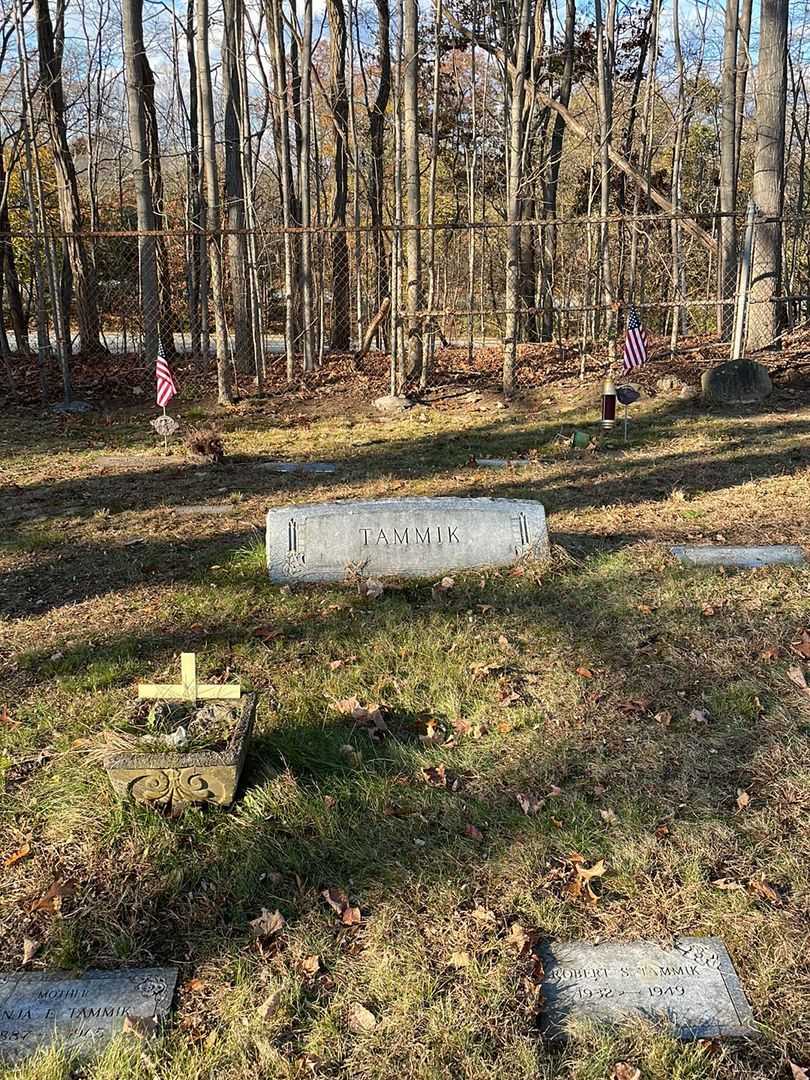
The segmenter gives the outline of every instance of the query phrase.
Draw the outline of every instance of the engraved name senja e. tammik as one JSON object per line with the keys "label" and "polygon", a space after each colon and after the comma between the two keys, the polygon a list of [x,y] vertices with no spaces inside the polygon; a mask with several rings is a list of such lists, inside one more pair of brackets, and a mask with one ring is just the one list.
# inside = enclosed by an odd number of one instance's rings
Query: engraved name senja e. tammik
{"label": "engraved name senja e. tammik", "polygon": [[379,528],[360,528],[359,532],[362,538],[362,546],[385,545],[383,546],[400,545],[452,544],[461,542],[457,531],[459,526],[433,526],[399,528],[391,527],[387,529]]}

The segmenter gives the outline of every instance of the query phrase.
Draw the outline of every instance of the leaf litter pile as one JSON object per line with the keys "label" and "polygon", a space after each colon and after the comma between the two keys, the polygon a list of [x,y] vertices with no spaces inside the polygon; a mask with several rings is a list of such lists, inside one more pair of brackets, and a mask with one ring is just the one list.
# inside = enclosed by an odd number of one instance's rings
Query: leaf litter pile
{"label": "leaf litter pile", "polygon": [[[200,469],[163,465],[113,475],[94,464],[97,451],[144,450],[143,416],[52,421],[33,416],[0,434],[19,519],[5,531],[0,562],[6,585],[0,641],[0,944],[12,970],[178,964],[181,981],[167,1033],[134,1031],[76,1076],[279,1078],[515,1077],[536,1080],[791,1080],[810,1068],[807,1009],[808,821],[810,817],[810,580],[800,567],[735,574],[686,570],[665,554],[668,543],[800,542],[810,534],[808,411],[787,397],[741,420],[653,398],[637,406],[629,447],[602,440],[580,454],[555,438],[561,429],[593,422],[590,390],[509,407],[478,393],[465,409],[442,398],[401,418],[381,419],[359,400],[323,415],[328,371],[319,387],[221,413],[199,406],[224,434],[225,463]],[[282,589],[269,585],[252,533],[269,504],[446,493],[543,499],[557,552],[551,567],[445,575],[421,584],[360,579],[333,588]],[[539,1037],[543,940],[671,940],[675,934],[720,935],[729,948],[764,1034],[754,1043],[679,1044],[655,1028],[578,1032],[568,1051],[546,1046]],[[106,731],[135,744],[210,749],[227,743],[234,718],[167,703],[130,705],[135,684],[172,665],[185,649],[248,680],[260,693],[259,715],[238,797],[232,808],[167,820],[117,800],[94,760],[74,751],[83,739],[106,752]],[[252,459],[314,456],[342,463],[334,478],[280,477],[249,468]],[[232,499],[236,518],[178,518],[170,507]],[[518,476],[466,464],[490,455],[530,461]],[[40,1075],[70,1076],[56,1054]]]}
{"label": "leaf litter pile", "polygon": [[227,748],[234,731],[240,710],[236,707],[216,702],[209,702],[201,705],[189,702],[149,701],[137,701],[128,709],[115,729],[105,729],[96,735],[77,740],[74,748],[86,752],[90,759],[100,761],[114,753],[188,753],[200,751],[222,751]]}

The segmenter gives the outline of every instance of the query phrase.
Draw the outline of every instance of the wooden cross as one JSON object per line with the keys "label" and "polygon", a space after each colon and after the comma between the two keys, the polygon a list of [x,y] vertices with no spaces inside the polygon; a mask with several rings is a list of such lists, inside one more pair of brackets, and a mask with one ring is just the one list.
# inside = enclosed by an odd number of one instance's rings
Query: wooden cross
{"label": "wooden cross", "polygon": [[138,684],[138,698],[155,698],[174,701],[221,700],[235,700],[240,698],[242,693],[240,684],[232,685],[197,683],[196,658],[195,653],[181,653],[181,684]]}

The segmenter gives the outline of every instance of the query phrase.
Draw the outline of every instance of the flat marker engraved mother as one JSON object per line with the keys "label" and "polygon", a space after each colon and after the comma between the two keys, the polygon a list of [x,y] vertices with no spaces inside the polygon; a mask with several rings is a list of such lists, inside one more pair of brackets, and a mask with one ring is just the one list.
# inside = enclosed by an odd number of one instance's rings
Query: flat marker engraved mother
{"label": "flat marker engraved mother", "polygon": [[267,515],[267,568],[272,581],[310,583],[343,581],[354,575],[409,578],[433,577],[457,570],[509,566],[522,559],[548,559],[549,543],[544,507],[537,501],[479,498],[438,497],[333,502],[271,509]]}

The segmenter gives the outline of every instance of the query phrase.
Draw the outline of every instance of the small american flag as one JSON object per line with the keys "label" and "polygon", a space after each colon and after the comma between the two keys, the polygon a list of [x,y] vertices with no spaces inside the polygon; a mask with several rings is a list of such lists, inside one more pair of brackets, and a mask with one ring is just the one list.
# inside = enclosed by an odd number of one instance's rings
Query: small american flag
{"label": "small american flag", "polygon": [[622,372],[626,373],[641,367],[647,359],[647,348],[646,335],[641,323],[639,314],[635,306],[631,305],[627,323],[623,359]]}
{"label": "small american flag", "polygon": [[157,393],[156,398],[158,406],[165,407],[177,393],[177,388],[172,374],[168,364],[164,357],[158,355],[156,362],[156,371]]}

